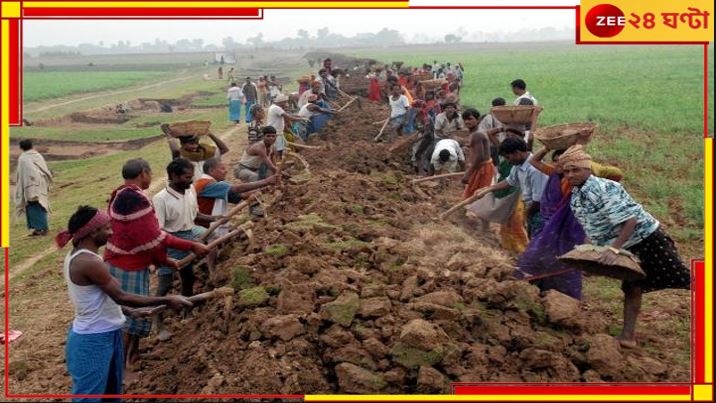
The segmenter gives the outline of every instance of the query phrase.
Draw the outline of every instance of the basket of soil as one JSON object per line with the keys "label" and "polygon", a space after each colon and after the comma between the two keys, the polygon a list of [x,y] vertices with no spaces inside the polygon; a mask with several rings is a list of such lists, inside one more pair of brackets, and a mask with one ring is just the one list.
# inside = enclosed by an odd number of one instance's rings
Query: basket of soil
{"label": "basket of soil", "polygon": [[632,281],[637,280],[644,279],[646,275],[640,266],[637,257],[625,250],[619,250],[615,265],[605,265],[598,262],[599,255],[604,251],[610,249],[606,247],[586,244],[577,246],[572,250],[564,255],[557,257],[560,261],[572,267],[594,274],[622,280]]}
{"label": "basket of soil", "polygon": [[497,106],[491,108],[491,112],[495,118],[504,124],[530,124],[532,121],[533,113],[537,113],[541,112],[542,108],[534,105],[514,105],[512,106]]}
{"label": "basket of soil", "polygon": [[416,75],[417,79],[421,81],[426,81],[432,79],[433,76],[432,73],[428,72],[424,72]]}
{"label": "basket of soil", "polygon": [[190,120],[192,121],[175,122],[162,127],[163,130],[167,131],[173,137],[200,136],[209,134],[209,130],[211,125],[211,121]]}
{"label": "basket of soil", "polygon": [[551,150],[564,150],[577,143],[580,138],[585,138],[590,139],[593,134],[598,127],[597,123],[587,122],[563,124],[539,128],[535,129],[535,138]]}
{"label": "basket of soil", "polygon": [[395,61],[391,63],[397,68],[395,69],[400,70],[402,66],[405,63],[402,61]]}
{"label": "basket of soil", "polygon": [[302,75],[304,76],[301,76],[296,80],[299,84],[304,83],[310,83],[311,81],[311,76],[307,75]]}
{"label": "basket of soil", "polygon": [[448,83],[448,81],[444,79],[434,79],[430,80],[424,80],[420,81],[421,86],[427,90],[437,89],[438,88]]}

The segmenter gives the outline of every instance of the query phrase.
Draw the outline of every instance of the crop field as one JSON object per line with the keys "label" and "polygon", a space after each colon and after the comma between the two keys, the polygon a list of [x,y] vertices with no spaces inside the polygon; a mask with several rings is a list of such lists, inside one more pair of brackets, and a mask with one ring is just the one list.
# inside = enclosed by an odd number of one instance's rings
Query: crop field
{"label": "crop field", "polygon": [[23,96],[25,102],[29,102],[61,97],[74,94],[116,89],[163,78],[167,76],[167,72],[133,71],[101,72],[96,71],[86,72],[68,72],[25,72],[23,78]]}

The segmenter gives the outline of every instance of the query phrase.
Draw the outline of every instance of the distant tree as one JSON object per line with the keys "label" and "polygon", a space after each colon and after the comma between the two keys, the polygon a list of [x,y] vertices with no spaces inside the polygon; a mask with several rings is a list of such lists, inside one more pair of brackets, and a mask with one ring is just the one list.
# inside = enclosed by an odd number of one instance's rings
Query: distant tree
{"label": "distant tree", "polygon": [[225,50],[232,50],[238,47],[238,43],[236,43],[232,37],[226,37],[222,39],[222,43],[224,47]]}
{"label": "distant tree", "polygon": [[261,44],[263,44],[263,33],[258,33],[255,37],[251,37],[247,39],[248,43],[253,45],[256,48],[260,47]]}
{"label": "distant tree", "polygon": [[451,44],[457,43],[461,41],[461,39],[460,37],[453,34],[449,34],[445,35],[444,39],[446,43]]}
{"label": "distant tree", "polygon": [[304,29],[299,29],[297,33],[297,36],[301,39],[305,40],[309,39],[309,35],[310,35],[308,31]]}
{"label": "distant tree", "polygon": [[329,34],[330,33],[328,28],[327,27],[323,27],[323,28],[317,30],[317,38],[320,40],[325,39]]}

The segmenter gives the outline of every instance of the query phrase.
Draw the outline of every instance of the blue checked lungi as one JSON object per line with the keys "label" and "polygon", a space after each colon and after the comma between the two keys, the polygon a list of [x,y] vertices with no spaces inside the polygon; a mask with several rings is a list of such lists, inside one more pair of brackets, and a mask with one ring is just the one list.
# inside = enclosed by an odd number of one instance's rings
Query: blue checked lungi
{"label": "blue checked lungi", "polygon": [[[72,379],[72,395],[82,394],[93,395],[122,394],[124,359],[122,328],[114,331],[92,334],[79,334],[74,332],[70,326],[65,349],[67,369]],[[77,398],[72,401],[121,401],[120,398]]]}
{"label": "blue checked lungi", "polygon": [[[195,225],[191,230],[173,232],[172,235],[185,240],[194,241],[206,231],[206,228]],[[185,251],[171,248],[167,248],[167,257],[174,259],[179,260],[187,256],[192,251]],[[163,266],[158,268],[157,275],[172,275],[176,270],[173,268]],[[188,267],[193,267],[193,262],[187,266]]]}
{"label": "blue checked lungi", "polygon": [[[109,264],[110,273],[119,280],[122,290],[128,293],[145,296],[149,296],[150,281],[150,274],[148,268],[136,271],[127,271]],[[125,325],[125,331],[130,334],[141,337],[147,337],[151,329],[151,321],[144,319],[136,319],[128,316]]]}

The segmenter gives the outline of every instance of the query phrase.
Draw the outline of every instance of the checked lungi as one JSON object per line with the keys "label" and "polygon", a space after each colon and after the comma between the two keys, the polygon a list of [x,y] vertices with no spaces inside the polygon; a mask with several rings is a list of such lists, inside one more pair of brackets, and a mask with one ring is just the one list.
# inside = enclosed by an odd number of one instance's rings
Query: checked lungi
{"label": "checked lungi", "polygon": [[[149,268],[135,271],[127,271],[109,264],[110,274],[119,280],[122,290],[128,293],[144,296],[149,296],[150,280]],[[141,337],[147,337],[151,329],[151,321],[144,319],[136,319],[131,317],[127,317],[124,330],[129,334]]]}

